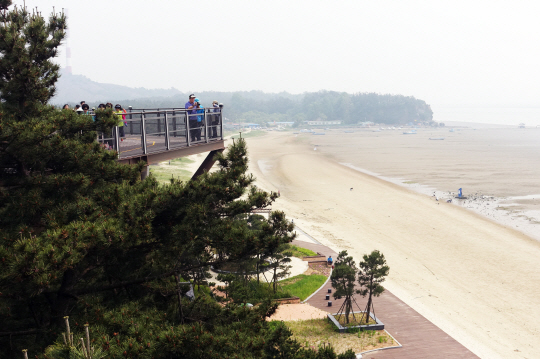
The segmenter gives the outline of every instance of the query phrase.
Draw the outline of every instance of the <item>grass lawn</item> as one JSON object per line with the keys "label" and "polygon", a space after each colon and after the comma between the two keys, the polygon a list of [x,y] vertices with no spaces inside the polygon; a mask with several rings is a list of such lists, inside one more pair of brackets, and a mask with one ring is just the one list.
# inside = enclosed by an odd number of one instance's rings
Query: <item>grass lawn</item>
{"label": "grass lawn", "polygon": [[315,256],[318,254],[317,253],[308,249],[296,246],[297,245],[290,245],[290,247],[283,251],[291,252],[294,257],[302,258],[306,256]]}
{"label": "grass lawn", "polygon": [[161,183],[170,183],[170,179],[174,176],[174,178],[179,179],[183,181],[188,181],[193,174],[189,171],[185,169],[186,165],[195,161],[184,157],[176,159],[169,161],[162,162],[157,165],[150,166],[150,171],[153,176]]}
{"label": "grass lawn", "polygon": [[398,345],[384,330],[378,331],[369,330],[346,333],[339,333],[336,327],[326,319],[313,319],[309,320],[284,322],[287,327],[291,330],[295,339],[305,347],[311,347],[315,349],[324,344],[328,345],[328,343],[333,347],[338,354],[345,352],[350,348],[356,353],[369,350],[393,346]]}
{"label": "grass lawn", "polygon": [[279,282],[283,291],[290,292],[292,295],[297,296],[302,300],[304,300],[313,293],[325,283],[328,277],[319,274],[315,274],[309,275],[301,274]]}

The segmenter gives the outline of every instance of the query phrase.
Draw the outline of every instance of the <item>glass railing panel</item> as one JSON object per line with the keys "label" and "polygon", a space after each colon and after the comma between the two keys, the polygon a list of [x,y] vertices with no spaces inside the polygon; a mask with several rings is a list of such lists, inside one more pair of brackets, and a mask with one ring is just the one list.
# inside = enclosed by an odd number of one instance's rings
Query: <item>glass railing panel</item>
{"label": "glass railing panel", "polygon": [[153,113],[145,114],[146,141],[147,153],[162,152],[167,150],[166,146],[165,125],[165,118],[164,113]]}
{"label": "glass railing panel", "polygon": [[127,118],[124,122],[124,136],[122,136],[120,128],[119,131],[120,136],[119,145],[119,157],[122,158],[135,156],[144,154],[143,152],[142,139],[142,122],[139,115],[137,118],[131,119]]}
{"label": "glass railing panel", "polygon": [[167,116],[168,116],[169,140],[170,149],[183,147],[187,147],[187,135],[186,114],[183,112],[169,112]]}

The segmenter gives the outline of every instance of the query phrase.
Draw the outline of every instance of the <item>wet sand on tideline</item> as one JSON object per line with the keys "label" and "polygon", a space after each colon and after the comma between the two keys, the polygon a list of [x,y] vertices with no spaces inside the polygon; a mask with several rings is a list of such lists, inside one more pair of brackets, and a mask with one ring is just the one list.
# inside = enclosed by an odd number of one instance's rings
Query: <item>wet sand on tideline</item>
{"label": "wet sand on tideline", "polygon": [[[363,255],[377,248],[384,254],[390,267],[390,275],[385,285],[390,291],[476,354],[483,358],[535,358],[540,351],[540,243],[521,233],[453,204],[442,202],[344,166],[287,131],[286,133],[270,133],[262,137],[248,138],[250,170],[257,178],[257,185],[266,190],[280,191],[281,196],[273,206],[273,210],[282,210],[302,229],[336,251],[347,250],[358,262]],[[385,313],[377,313],[383,321]],[[409,170],[414,171],[414,163]]]}

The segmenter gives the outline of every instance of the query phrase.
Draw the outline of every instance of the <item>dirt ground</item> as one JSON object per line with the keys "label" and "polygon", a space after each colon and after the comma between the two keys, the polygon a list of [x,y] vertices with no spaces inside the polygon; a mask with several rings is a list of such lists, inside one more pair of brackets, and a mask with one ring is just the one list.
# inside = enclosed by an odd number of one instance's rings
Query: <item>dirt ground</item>
{"label": "dirt ground", "polygon": [[326,318],[328,313],[312,306],[308,304],[284,304],[279,306],[276,312],[272,317],[268,318],[268,320],[276,320],[289,321],[304,320],[322,318]]}

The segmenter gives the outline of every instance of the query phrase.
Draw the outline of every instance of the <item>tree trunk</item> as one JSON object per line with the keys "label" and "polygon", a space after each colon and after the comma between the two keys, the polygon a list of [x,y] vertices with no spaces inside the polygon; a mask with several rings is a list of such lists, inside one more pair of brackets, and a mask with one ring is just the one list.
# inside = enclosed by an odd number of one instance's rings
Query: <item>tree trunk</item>
{"label": "tree trunk", "polygon": [[183,325],[184,321],[184,318],[182,305],[181,296],[181,291],[179,277],[176,273],[175,276],[175,277],[177,285],[177,292],[179,305],[180,315],[180,321]]}
{"label": "tree trunk", "polygon": [[277,267],[274,267],[273,284],[273,289],[274,293],[276,293],[276,289],[277,275]]}
{"label": "tree trunk", "polygon": [[68,307],[69,303],[74,297],[72,290],[76,283],[76,277],[74,269],[69,269],[64,273],[61,286],[57,292],[57,296],[51,309],[52,315],[55,321],[63,318],[61,317],[68,315]]}
{"label": "tree trunk", "polygon": [[366,312],[366,324],[370,323],[369,322],[370,316],[370,311],[372,304],[372,291],[370,290],[369,294],[367,307]]}
{"label": "tree trunk", "polygon": [[346,323],[349,324],[349,317],[351,309],[351,299],[350,297],[346,297],[345,302],[346,303],[345,308]]}
{"label": "tree trunk", "polygon": [[260,255],[257,255],[256,271],[257,273],[257,285],[261,284],[260,283],[260,273],[259,269],[260,265]]}

